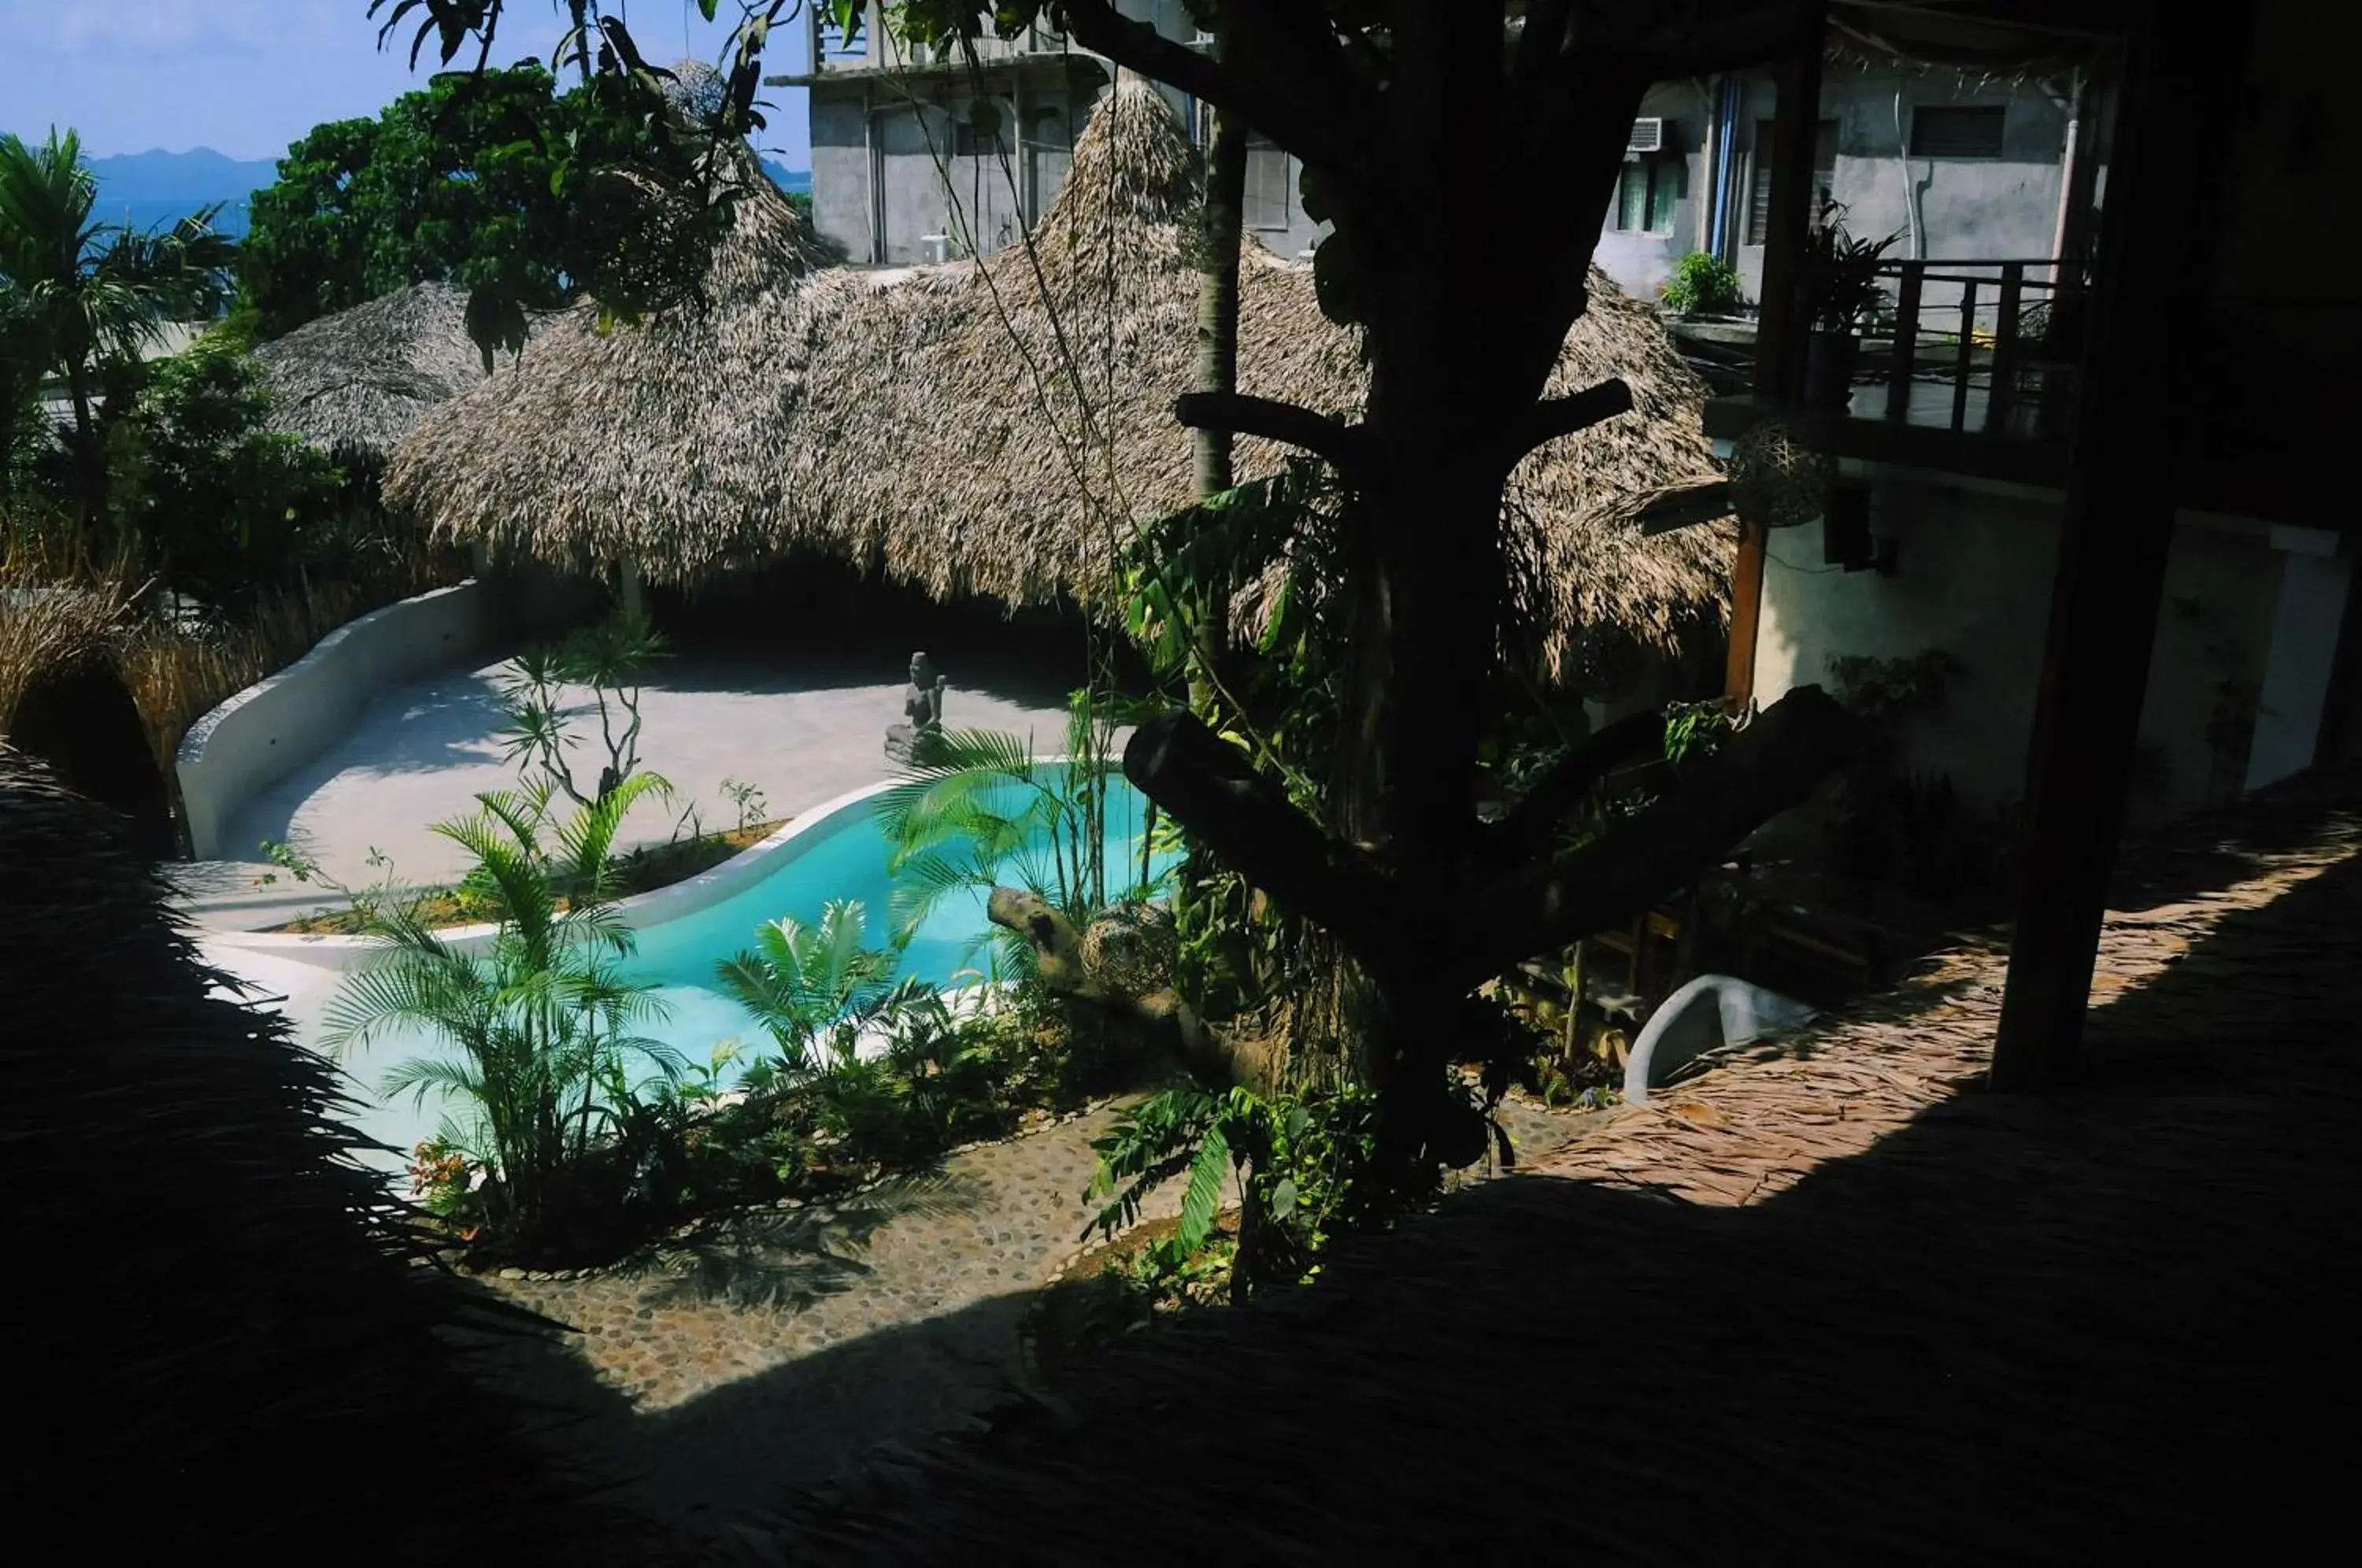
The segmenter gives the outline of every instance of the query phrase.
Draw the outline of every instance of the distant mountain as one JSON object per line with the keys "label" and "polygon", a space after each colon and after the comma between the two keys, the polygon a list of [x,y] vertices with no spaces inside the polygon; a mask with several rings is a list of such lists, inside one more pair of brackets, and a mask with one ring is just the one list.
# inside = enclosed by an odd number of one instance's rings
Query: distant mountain
{"label": "distant mountain", "polygon": [[784,191],[789,193],[810,193],[813,188],[811,172],[789,171],[768,159],[760,160],[764,171]]}
{"label": "distant mountain", "polygon": [[205,147],[184,152],[150,151],[86,160],[109,201],[184,200],[198,203],[217,199],[239,199],[276,180],[275,160],[237,160]]}
{"label": "distant mountain", "polygon": [[140,229],[168,225],[215,203],[225,204],[217,220],[223,232],[243,236],[248,226],[248,203],[252,193],[276,181],[275,161],[234,160],[205,147],[184,152],[150,151],[87,160],[98,184],[97,215],[105,221],[125,223]]}

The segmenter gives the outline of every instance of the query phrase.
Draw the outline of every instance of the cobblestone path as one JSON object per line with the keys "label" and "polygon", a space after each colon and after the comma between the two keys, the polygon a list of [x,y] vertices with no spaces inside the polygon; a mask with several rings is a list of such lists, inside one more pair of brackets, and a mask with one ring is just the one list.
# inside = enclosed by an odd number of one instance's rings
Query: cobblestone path
{"label": "cobblestone path", "polygon": [[[558,1351],[528,1342],[492,1353],[495,1375],[559,1415],[548,1437],[641,1510],[703,1535],[761,1514],[792,1487],[820,1485],[881,1442],[912,1443],[963,1424],[1025,1385],[1020,1331],[1032,1296],[1082,1245],[1087,1214],[1082,1195],[1097,1165],[1090,1145],[1115,1120],[1104,1107],[1021,1137],[955,1154],[937,1176],[898,1183],[837,1205],[768,1211],[745,1219],[639,1271],[569,1277],[503,1273],[485,1281],[506,1298],[582,1331]],[[1561,1144],[1589,1119],[1514,1103],[1502,1115],[1523,1162]],[[1177,1188],[1153,1199],[1144,1219],[1177,1211]]]}

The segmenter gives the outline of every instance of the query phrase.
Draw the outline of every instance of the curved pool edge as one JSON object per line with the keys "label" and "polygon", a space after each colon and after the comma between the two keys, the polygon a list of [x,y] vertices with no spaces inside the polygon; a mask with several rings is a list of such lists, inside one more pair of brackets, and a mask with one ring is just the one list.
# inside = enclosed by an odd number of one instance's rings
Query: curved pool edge
{"label": "curved pool edge", "polygon": [[[694,878],[616,901],[613,909],[635,933],[685,918],[737,895],[764,879],[808,848],[857,821],[855,810],[905,781],[891,778],[866,785],[818,804],[763,840]],[[352,968],[383,944],[370,936],[243,932],[205,932],[205,946],[304,963],[336,971]],[[480,954],[498,934],[497,924],[481,923],[441,929],[438,933],[456,951]]]}

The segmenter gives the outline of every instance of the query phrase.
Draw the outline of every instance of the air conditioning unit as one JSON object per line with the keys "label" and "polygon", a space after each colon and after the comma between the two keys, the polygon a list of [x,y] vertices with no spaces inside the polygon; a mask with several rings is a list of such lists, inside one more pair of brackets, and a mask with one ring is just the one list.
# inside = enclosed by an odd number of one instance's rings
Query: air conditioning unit
{"label": "air conditioning unit", "polygon": [[937,234],[921,236],[920,246],[922,264],[942,265],[950,260],[951,249],[950,236]]}
{"label": "air conditioning unit", "polygon": [[1639,118],[1634,122],[1628,143],[1628,152],[1636,154],[1659,152],[1663,145],[1664,120],[1661,117]]}

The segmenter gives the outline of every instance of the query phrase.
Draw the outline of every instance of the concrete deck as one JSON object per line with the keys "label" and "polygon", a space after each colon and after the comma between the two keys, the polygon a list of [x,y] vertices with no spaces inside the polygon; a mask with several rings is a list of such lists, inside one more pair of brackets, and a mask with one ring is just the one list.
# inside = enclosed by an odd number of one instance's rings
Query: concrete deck
{"label": "concrete deck", "polygon": [[[472,812],[478,792],[516,787],[519,768],[502,756],[497,662],[431,677],[392,692],[356,715],[342,741],[247,804],[234,820],[227,842],[251,847],[249,858],[189,863],[173,873],[197,924],[215,931],[263,930],[337,901],[334,895],[280,878],[267,886],[263,840],[289,842],[337,879],[358,887],[381,875],[367,863],[374,847],[408,883],[447,882],[465,869],[465,853],[431,831],[433,823]],[[644,804],[627,824],[626,845],[671,838],[679,812],[693,804],[706,828],[735,826],[738,812],[721,790],[725,778],[752,783],[765,794],[764,816],[787,818],[891,773],[882,749],[885,727],[900,719],[906,673],[889,660],[784,655],[765,657],[686,657],[665,660],[642,696],[641,764],[675,786],[672,804]],[[1045,752],[1063,745],[1065,714],[1056,681],[1036,673],[997,671],[944,650],[937,661],[952,682],[945,707],[950,726],[1031,732]],[[605,755],[590,692],[574,695],[577,782],[594,783]]]}

